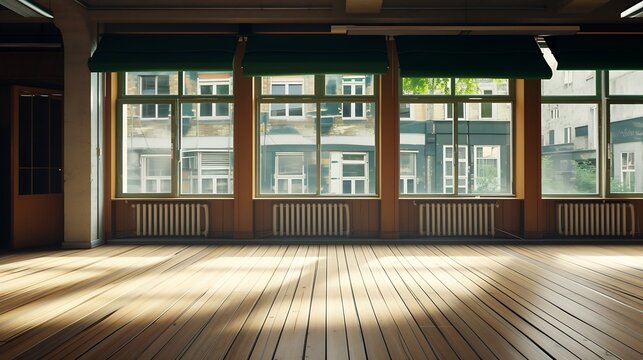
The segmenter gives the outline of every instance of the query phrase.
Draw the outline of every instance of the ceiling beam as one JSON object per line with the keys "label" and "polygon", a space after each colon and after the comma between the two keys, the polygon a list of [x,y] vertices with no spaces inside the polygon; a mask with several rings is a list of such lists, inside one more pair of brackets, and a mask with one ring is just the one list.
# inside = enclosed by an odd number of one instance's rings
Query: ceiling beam
{"label": "ceiling beam", "polygon": [[346,0],[346,13],[355,14],[371,14],[380,12],[382,7],[382,0]]}
{"label": "ceiling beam", "polygon": [[565,0],[561,1],[556,1],[552,8],[555,11],[562,14],[576,14],[589,13],[594,11],[610,2],[610,0]]}

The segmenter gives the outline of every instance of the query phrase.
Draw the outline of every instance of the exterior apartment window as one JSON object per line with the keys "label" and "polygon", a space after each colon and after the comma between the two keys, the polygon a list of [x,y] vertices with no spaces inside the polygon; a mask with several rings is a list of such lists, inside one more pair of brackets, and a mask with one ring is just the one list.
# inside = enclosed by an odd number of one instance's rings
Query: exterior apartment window
{"label": "exterior apartment window", "polygon": [[[296,117],[301,118],[303,115],[303,104],[287,103],[282,104],[271,104],[270,111],[271,117]],[[278,82],[271,84],[271,94],[276,95],[303,95],[303,82]]]}
{"label": "exterior apartment window", "polygon": [[564,130],[564,143],[572,143],[572,127],[565,127]]}
{"label": "exterior apartment window", "polygon": [[191,72],[127,72],[119,76],[121,90],[118,100],[120,108],[119,123],[118,167],[120,171],[120,177],[118,193],[122,196],[139,196],[147,194],[158,196],[228,195],[232,193],[233,169],[232,74],[228,72]]}
{"label": "exterior apartment window", "polygon": [[275,192],[285,194],[301,194],[305,193],[305,178],[306,180],[304,154],[302,153],[277,153],[275,157],[276,164],[275,165]]}
{"label": "exterior apartment window", "polygon": [[493,196],[513,194],[513,174],[512,165],[513,97],[508,79],[461,79],[403,78],[400,96],[400,194],[426,195]]}
{"label": "exterior apartment window", "polygon": [[622,186],[624,192],[636,192],[636,177],[635,156],[634,152],[621,152],[621,174],[620,178]]}
{"label": "exterior apartment window", "polygon": [[[258,150],[257,159],[259,177],[257,186],[259,195],[325,196],[362,195],[370,196],[376,194],[376,131],[377,125],[375,75],[328,74],[324,75],[279,76],[257,78],[258,102],[257,134]],[[289,87],[275,88],[275,84],[300,84],[295,92]],[[293,116],[292,109],[296,109],[297,116]]]}
{"label": "exterior apartment window", "polygon": [[414,194],[417,190],[416,186],[417,182],[416,175],[417,177],[417,153],[409,151],[402,151],[400,154],[400,194]]}
{"label": "exterior apartment window", "polygon": [[[643,71],[555,71],[552,79],[542,81],[542,112],[541,127],[543,135],[553,130],[564,134],[559,143],[554,142],[542,146],[542,195],[553,197],[588,196],[605,198],[613,196],[640,196],[643,189],[640,159],[636,154],[643,153],[643,101]],[[555,60],[545,51],[546,58],[555,69]],[[570,78],[585,79],[585,81],[568,82]],[[553,108],[558,110],[557,116],[551,116]],[[607,142],[598,141],[607,138]]]}

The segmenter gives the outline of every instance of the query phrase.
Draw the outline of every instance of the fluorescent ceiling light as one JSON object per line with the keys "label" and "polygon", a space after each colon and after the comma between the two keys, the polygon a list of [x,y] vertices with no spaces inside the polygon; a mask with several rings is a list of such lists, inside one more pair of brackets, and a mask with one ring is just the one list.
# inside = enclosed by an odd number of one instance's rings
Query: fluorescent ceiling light
{"label": "fluorescent ceiling light", "polygon": [[642,1],[637,4],[629,8],[621,13],[621,18],[639,18],[643,17],[643,1]]}
{"label": "fluorescent ceiling light", "polygon": [[44,8],[39,5],[28,0],[0,0],[0,5],[4,6],[10,10],[24,17],[45,17],[53,20],[53,16],[50,11]]}
{"label": "fluorescent ceiling light", "polygon": [[562,35],[575,34],[580,30],[580,26],[406,26],[402,25],[398,26],[385,26],[333,25],[331,28],[331,33],[352,35],[389,35],[393,36],[400,35],[463,35],[467,34],[474,35]]}

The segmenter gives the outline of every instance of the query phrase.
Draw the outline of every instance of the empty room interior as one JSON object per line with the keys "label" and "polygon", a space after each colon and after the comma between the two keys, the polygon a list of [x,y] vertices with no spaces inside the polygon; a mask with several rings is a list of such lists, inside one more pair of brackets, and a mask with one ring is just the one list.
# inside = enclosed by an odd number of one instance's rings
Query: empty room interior
{"label": "empty room interior", "polygon": [[0,359],[624,359],[643,359],[643,2],[636,0],[155,0],[0,0],[0,355]]}

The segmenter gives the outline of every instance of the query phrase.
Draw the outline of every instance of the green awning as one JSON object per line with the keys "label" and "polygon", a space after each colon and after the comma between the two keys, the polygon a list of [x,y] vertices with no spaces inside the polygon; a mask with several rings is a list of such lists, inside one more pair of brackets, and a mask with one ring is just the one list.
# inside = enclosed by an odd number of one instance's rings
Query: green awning
{"label": "green awning", "polygon": [[549,36],[545,38],[547,44],[558,63],[557,70],[643,70],[643,35],[575,35],[573,36]]}
{"label": "green awning", "polygon": [[104,34],[101,39],[96,50],[88,62],[89,67],[92,72],[123,71],[165,71],[178,70],[227,71],[233,69],[233,58],[238,40],[238,36],[220,35],[206,35],[202,34],[194,35],[142,35]]}
{"label": "green awning", "polygon": [[474,78],[505,78],[546,79],[551,78],[552,72],[545,60],[538,45],[532,36],[470,36],[396,36],[396,41],[401,77],[451,77]]}
{"label": "green awning", "polygon": [[244,75],[252,76],[349,73],[385,73],[388,69],[388,62],[386,42],[383,36],[312,35],[256,35],[248,37],[242,64]]}

